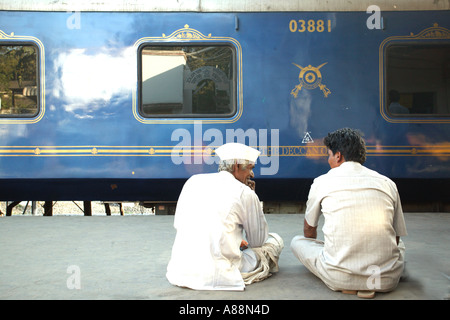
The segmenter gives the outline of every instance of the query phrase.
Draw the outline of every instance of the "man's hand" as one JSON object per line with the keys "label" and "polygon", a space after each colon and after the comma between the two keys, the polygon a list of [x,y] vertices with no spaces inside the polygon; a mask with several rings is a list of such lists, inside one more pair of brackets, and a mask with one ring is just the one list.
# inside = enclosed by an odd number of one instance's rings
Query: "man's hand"
{"label": "man's hand", "polygon": [[250,179],[247,179],[245,184],[251,188],[251,189],[255,191],[255,187],[256,187],[255,183],[256,182]]}
{"label": "man's hand", "polygon": [[250,171],[250,175],[251,176],[247,177],[246,182],[245,184],[250,187],[254,192],[256,187],[255,181],[254,181],[250,179],[254,178],[254,174],[253,171]]}
{"label": "man's hand", "polygon": [[317,237],[317,226],[315,227],[310,226],[307,222],[305,218],[304,221],[304,236],[307,238],[311,238],[316,239]]}
{"label": "man's hand", "polygon": [[240,250],[242,251],[248,248],[248,242],[244,240],[242,240],[240,246]]}

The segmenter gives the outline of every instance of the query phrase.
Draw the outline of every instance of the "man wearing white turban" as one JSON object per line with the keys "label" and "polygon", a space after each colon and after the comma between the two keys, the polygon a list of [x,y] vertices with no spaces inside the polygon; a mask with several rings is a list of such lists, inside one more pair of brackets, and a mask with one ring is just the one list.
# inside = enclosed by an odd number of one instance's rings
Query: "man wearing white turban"
{"label": "man wearing white turban", "polygon": [[198,290],[244,290],[246,284],[263,280],[278,270],[278,258],[284,245],[282,239],[276,234],[268,234],[268,227],[259,199],[254,190],[253,169],[260,152],[243,144],[235,143],[228,143],[215,150],[220,159],[219,172],[194,175],[185,184],[179,197],[175,214],[174,225],[177,232],[167,270],[166,276],[171,284]]}

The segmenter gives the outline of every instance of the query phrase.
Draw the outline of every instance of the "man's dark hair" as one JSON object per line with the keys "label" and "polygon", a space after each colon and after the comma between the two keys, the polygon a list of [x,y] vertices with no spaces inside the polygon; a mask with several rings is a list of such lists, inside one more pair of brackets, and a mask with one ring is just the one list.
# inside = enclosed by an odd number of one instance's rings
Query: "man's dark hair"
{"label": "man's dark hair", "polygon": [[390,90],[388,94],[389,95],[389,99],[391,103],[394,102],[399,102],[400,98],[400,95],[398,91],[394,90]]}
{"label": "man's dark hair", "polygon": [[346,161],[353,161],[361,163],[359,164],[364,164],[366,157],[366,152],[365,143],[360,132],[356,130],[349,128],[343,128],[330,133],[325,137],[323,141],[326,147],[331,150],[334,155],[338,151],[343,155]]}

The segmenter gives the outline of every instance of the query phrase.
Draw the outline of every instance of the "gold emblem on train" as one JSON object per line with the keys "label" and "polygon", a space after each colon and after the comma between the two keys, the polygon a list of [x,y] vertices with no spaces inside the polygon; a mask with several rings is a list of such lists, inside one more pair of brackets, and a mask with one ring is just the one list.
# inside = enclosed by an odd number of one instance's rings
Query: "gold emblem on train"
{"label": "gold emblem on train", "polygon": [[331,92],[326,86],[327,85],[322,84],[322,77],[321,72],[318,70],[328,62],[326,62],[316,67],[309,65],[307,67],[303,67],[295,63],[292,63],[296,66],[301,70],[299,74],[299,84],[291,91],[291,95],[297,98],[298,92],[303,88],[310,89],[314,89],[318,87],[321,89],[326,99]]}

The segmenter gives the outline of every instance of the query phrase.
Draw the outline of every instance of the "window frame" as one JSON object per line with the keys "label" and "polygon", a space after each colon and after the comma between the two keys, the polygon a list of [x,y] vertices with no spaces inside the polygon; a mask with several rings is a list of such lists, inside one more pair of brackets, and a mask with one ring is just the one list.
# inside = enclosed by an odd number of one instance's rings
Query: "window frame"
{"label": "window frame", "polygon": [[404,44],[417,43],[421,44],[434,43],[439,44],[441,43],[448,44],[450,37],[450,30],[444,27],[439,26],[438,23],[434,23],[432,27],[425,28],[417,33],[409,32],[409,35],[392,35],[386,38],[380,43],[378,51],[379,63],[379,111],[382,118],[386,121],[392,123],[411,123],[434,124],[443,124],[450,123],[450,116],[438,116],[434,115],[428,116],[422,116],[410,115],[402,117],[391,117],[387,110],[386,103],[387,99],[386,84],[386,49],[389,45],[396,44]]}
{"label": "window frame", "polygon": [[[192,119],[207,120],[212,119],[227,120],[237,116],[239,109],[239,78],[238,53],[236,48],[231,42],[211,41],[189,41],[161,42],[158,41],[154,42],[144,42],[140,44],[137,50],[138,59],[137,64],[138,73],[137,82],[137,104],[136,106],[139,116],[146,120],[157,120],[168,119],[172,120],[177,119],[194,120]],[[185,114],[181,113],[177,114],[157,114],[151,115],[143,112],[143,93],[142,82],[143,75],[142,52],[145,48],[156,47],[215,47],[226,47],[230,49],[232,54],[232,78],[230,81],[232,82],[230,96],[231,112],[222,114],[218,113],[199,113]]]}
{"label": "window frame", "polygon": [[392,113],[388,110],[389,104],[389,93],[390,89],[389,87],[388,80],[389,54],[389,50],[394,47],[398,47],[403,46],[412,48],[415,47],[450,47],[450,43],[446,42],[433,40],[429,41],[413,40],[408,41],[397,41],[390,43],[385,47],[384,56],[384,60],[385,64],[384,69],[384,91],[383,104],[384,106],[383,111],[390,117],[396,119],[401,119],[420,118],[424,119],[435,118],[450,118],[450,113],[420,113],[398,114]]}
{"label": "window frame", "polygon": [[35,119],[39,117],[38,121],[43,115],[41,111],[43,110],[41,98],[41,75],[43,71],[44,72],[41,68],[41,51],[39,46],[35,42],[31,41],[22,41],[7,40],[3,41],[0,41],[0,46],[22,46],[22,47],[26,46],[30,46],[34,47],[36,54],[36,86],[37,90],[36,99],[36,109],[35,113],[31,114],[0,114],[0,123],[2,120],[25,119],[23,120]]}

